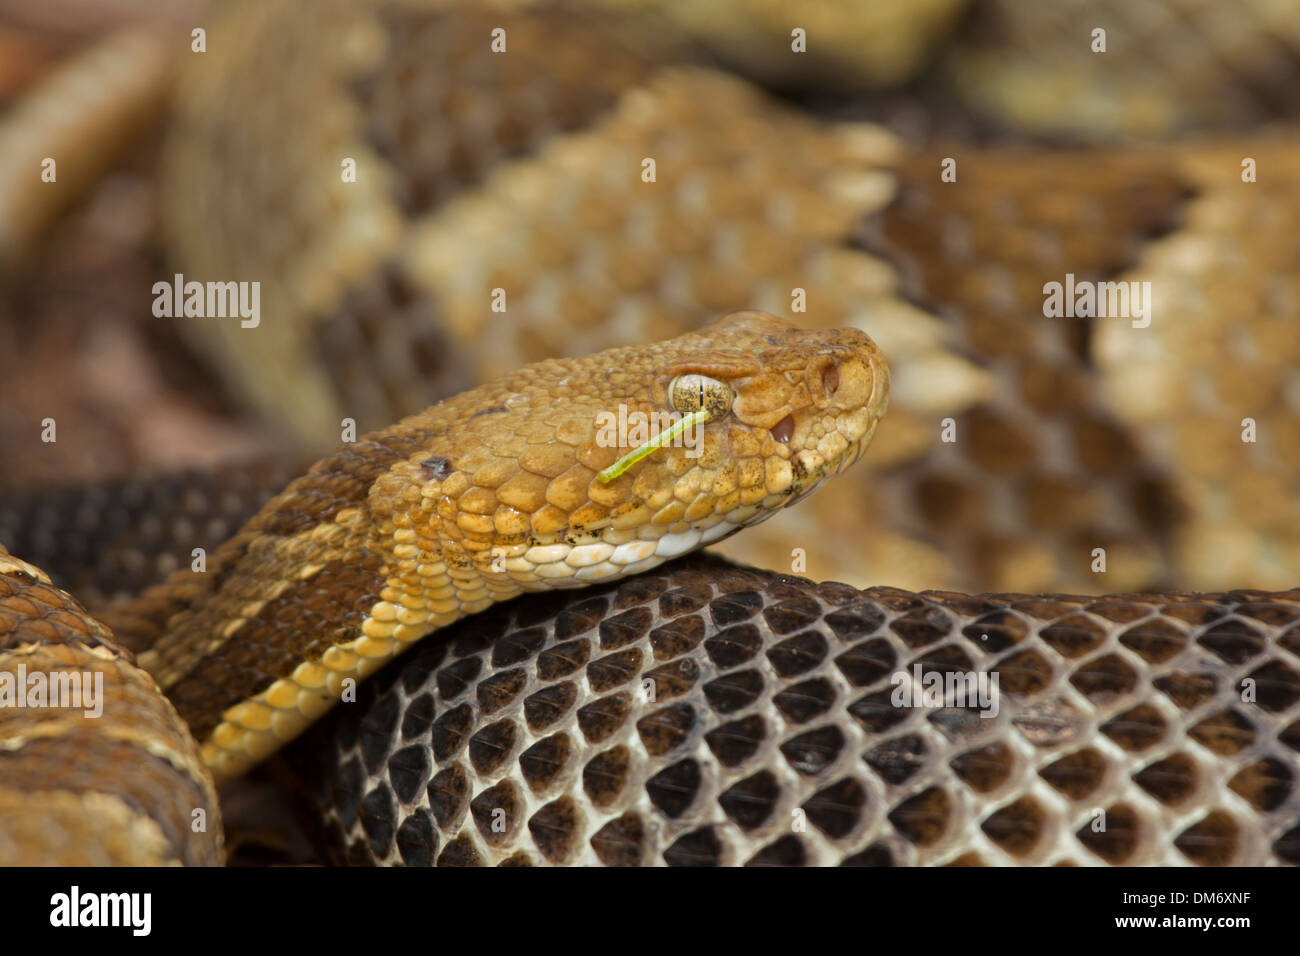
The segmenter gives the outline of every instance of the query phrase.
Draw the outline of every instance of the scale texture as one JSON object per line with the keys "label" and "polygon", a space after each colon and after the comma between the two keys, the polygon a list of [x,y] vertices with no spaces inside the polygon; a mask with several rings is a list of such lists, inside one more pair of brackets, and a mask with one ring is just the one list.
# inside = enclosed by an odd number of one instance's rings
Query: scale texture
{"label": "scale texture", "polygon": [[133,655],[71,597],[51,585],[45,573],[0,549],[0,765],[0,865],[126,866],[131,865],[213,865],[223,861],[223,833],[215,790],[187,727],[147,673],[136,666]]}
{"label": "scale texture", "polygon": [[[1300,862],[1300,591],[1084,597],[860,589],[740,568],[706,556],[689,558],[622,583],[510,603],[454,626],[378,676],[289,753],[328,824],[329,842],[340,859],[359,864],[851,865],[1140,864],[1250,865]],[[980,717],[980,707],[897,707],[895,675],[969,670],[999,676],[996,717]]]}

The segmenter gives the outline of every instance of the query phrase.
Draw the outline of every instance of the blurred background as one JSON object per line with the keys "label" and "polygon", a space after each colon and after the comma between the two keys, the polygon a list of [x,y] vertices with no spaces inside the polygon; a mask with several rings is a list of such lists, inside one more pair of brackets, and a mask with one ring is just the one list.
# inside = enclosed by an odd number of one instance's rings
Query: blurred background
{"label": "blurred background", "polygon": [[[521,363],[675,335],[738,309],[761,308],[807,326],[859,326],[878,340],[895,374],[892,407],[864,461],[800,506],[723,546],[738,561],[862,586],[1096,593],[1164,588],[1294,587],[1300,574],[1300,3],[1269,0],[872,0],[714,0],[455,3],[451,0],[192,2],[0,0],[0,542],[52,572],[92,607],[160,578],[198,546],[213,547],[298,468],[337,445],[344,418],[366,432]],[[184,279],[260,283],[260,324],[244,329],[237,318],[155,316],[153,285]],[[1045,283],[1150,282],[1152,321],[1044,315]]]}

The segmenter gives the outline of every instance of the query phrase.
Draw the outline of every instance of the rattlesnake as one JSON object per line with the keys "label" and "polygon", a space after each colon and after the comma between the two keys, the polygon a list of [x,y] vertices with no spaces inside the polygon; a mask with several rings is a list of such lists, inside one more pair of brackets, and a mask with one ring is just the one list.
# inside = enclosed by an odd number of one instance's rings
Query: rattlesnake
{"label": "rattlesnake", "polygon": [[[1296,153],[1287,140],[1253,132],[1247,142],[1068,151],[943,140],[908,142],[871,123],[845,121],[804,95],[778,102],[718,63],[776,85],[890,83],[909,73],[962,5],[938,2],[896,20],[892,43],[872,18],[841,15],[834,39],[810,20],[811,55],[792,56],[786,15],[775,4],[660,5],[674,27],[523,2],[482,9],[379,0],[370,4],[320,3],[309,34],[294,3],[234,4],[183,72],[162,166],[163,221],[174,263],[191,277],[263,278],[267,323],[253,347],[238,322],[185,321],[181,331],[217,362],[228,388],[305,452],[325,452],[347,416],[369,429],[528,362],[683,334],[726,310],[761,307],[823,330],[855,325],[879,339],[894,371],[893,410],[868,462],[725,549],[735,559],[785,569],[797,548],[812,576],[872,584],[1050,591],[1293,585],[1300,562],[1295,370]],[[327,844],[345,860],[397,862],[1295,862],[1295,592],[1081,598],[854,592],[696,561],[600,594],[518,602],[386,675],[287,757],[327,822]],[[1232,115],[1112,69],[1105,96],[1132,108],[1100,112],[1087,85],[1072,124],[1037,107],[977,30],[944,59],[970,101],[1008,122],[1108,138],[1288,115],[1288,103],[1242,97]],[[883,722],[873,708],[888,666],[909,669],[915,656],[936,667],[1003,673],[1006,710],[986,723],[946,710]],[[1141,328],[1043,318],[1041,285],[1065,274],[1154,280],[1183,320]],[[103,614],[117,639],[89,624],[90,646],[133,645],[164,686],[178,678],[166,643],[149,650],[171,605],[156,596]],[[10,514],[0,526],[20,557],[59,562],[58,528]],[[215,860],[215,849],[187,847],[172,808],[145,843],[157,857]],[[1226,323],[1242,284],[1221,274],[1227,262],[1256,269],[1255,306]],[[1207,85],[1259,87],[1265,75],[1202,68]],[[1264,15],[1237,25],[1287,48],[1296,37]],[[179,698],[183,717],[209,731],[199,692]],[[1027,16],[1007,0],[982,6],[989,21]],[[746,702],[720,708],[736,673],[744,674]],[[490,627],[520,658],[474,643]],[[1239,175],[1242,154],[1269,172],[1247,186]],[[754,14],[746,29],[720,29],[738,5]],[[1262,435],[1251,447],[1236,438],[1247,415]],[[614,609],[641,623],[610,638]],[[182,733],[170,764],[191,776]],[[1060,70],[1066,96],[1087,58]],[[500,26],[508,39],[502,56],[483,39]],[[1120,63],[1141,44],[1118,30]],[[357,162],[356,182],[339,177],[339,159]],[[582,717],[595,711],[608,724],[594,735]],[[939,440],[941,420],[952,419],[958,441]],[[947,157],[957,161],[955,184],[938,175]],[[1061,13],[1064,35],[1089,14]],[[1162,5],[1194,19],[1195,2]]]}

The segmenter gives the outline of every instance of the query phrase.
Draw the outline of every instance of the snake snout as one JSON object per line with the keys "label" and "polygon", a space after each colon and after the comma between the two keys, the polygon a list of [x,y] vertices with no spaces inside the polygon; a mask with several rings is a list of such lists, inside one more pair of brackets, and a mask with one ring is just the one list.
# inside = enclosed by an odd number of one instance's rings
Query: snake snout
{"label": "snake snout", "polygon": [[863,333],[852,330],[844,330],[845,340],[824,354],[821,362],[808,370],[807,382],[814,393],[827,407],[844,412],[865,408],[874,416],[883,415],[887,402],[890,380],[888,367],[872,340]]}
{"label": "snake snout", "polygon": [[888,365],[881,354],[874,351],[870,357],[869,362],[872,378],[872,385],[870,394],[867,401],[867,406],[874,411],[877,418],[882,417],[887,411],[889,399],[890,379],[890,373]]}

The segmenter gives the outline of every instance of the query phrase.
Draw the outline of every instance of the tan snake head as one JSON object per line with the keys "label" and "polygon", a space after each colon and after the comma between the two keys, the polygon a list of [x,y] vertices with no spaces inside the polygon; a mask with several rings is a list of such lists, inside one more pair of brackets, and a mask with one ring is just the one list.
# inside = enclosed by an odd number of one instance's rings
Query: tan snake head
{"label": "tan snake head", "polygon": [[[445,563],[477,572],[459,597],[473,601],[503,590],[520,591],[572,586],[638,572],[761,521],[860,458],[886,406],[889,380],[887,367],[870,338],[857,330],[803,330],[763,312],[743,312],[671,341],[532,365],[496,384],[475,390],[431,410],[454,418],[445,434],[376,484],[370,498],[372,513],[392,516],[395,531],[410,528],[424,553],[441,553]],[[709,418],[628,465],[617,464],[684,416],[703,408],[709,409]]]}

